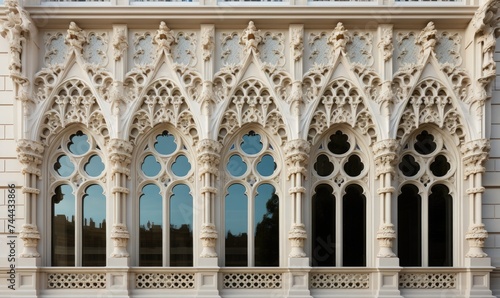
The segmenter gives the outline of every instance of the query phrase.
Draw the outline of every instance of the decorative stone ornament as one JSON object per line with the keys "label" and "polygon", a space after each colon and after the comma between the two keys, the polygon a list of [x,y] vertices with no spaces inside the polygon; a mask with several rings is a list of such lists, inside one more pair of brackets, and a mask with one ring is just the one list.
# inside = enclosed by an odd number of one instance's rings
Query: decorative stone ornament
{"label": "decorative stone ornament", "polygon": [[394,225],[392,224],[385,224],[380,227],[380,228],[377,233],[377,239],[379,243],[380,249],[377,255],[377,257],[382,258],[387,258],[396,257],[396,256],[392,249],[393,245],[393,242],[396,237],[396,233],[394,229]]}
{"label": "decorative stone ornament", "polygon": [[128,47],[128,44],[127,37],[125,34],[125,30],[122,28],[114,28],[113,41],[112,41],[114,52],[114,57],[115,61],[120,61],[123,55],[123,54]]}
{"label": "decorative stone ornament", "polygon": [[423,30],[421,31],[416,40],[416,44],[417,44],[421,45],[424,55],[429,51],[435,52],[434,51],[435,47],[437,40],[436,42],[437,31],[433,22],[429,22]]}
{"label": "decorative stone ornament", "polygon": [[260,43],[261,43],[263,38],[260,30],[257,30],[256,26],[255,26],[253,21],[250,21],[247,27],[243,32],[241,35],[239,43],[244,46],[243,52],[246,54],[253,49],[254,53],[258,53],[258,47]]}
{"label": "decorative stone ornament", "polygon": [[303,40],[303,36],[304,32],[303,27],[293,27],[292,30],[291,37],[290,46],[293,50],[293,57],[294,61],[297,61],[301,59],[303,54],[304,47]]}
{"label": "decorative stone ornament", "polygon": [[303,224],[293,224],[291,230],[289,231],[288,238],[290,240],[291,248],[289,255],[290,258],[299,258],[306,257],[306,253],[304,251],[304,247],[305,241],[307,238],[307,233],[305,229],[305,225]]}
{"label": "decorative stone ornament", "polygon": [[162,21],[159,26],[159,29],[157,30],[155,35],[153,39],[153,44],[157,44],[157,51],[159,52],[165,49],[166,53],[170,53],[172,45],[174,44],[176,39],[175,40],[174,32],[168,27],[164,21]]}
{"label": "decorative stone ornament", "polygon": [[116,258],[124,258],[129,257],[129,253],[127,251],[127,245],[129,237],[130,237],[126,227],[124,224],[116,224],[118,225],[113,225],[113,228],[111,234],[111,239],[113,240],[114,244],[114,248],[112,254],[111,252],[111,257]]}
{"label": "decorative stone ornament", "polygon": [[351,42],[351,37],[350,35],[341,22],[339,22],[334,29],[330,35],[328,39],[328,44],[329,44],[334,47],[333,48],[335,54],[336,53],[340,52],[345,53],[347,44]]}
{"label": "decorative stone ornament", "polygon": [[212,56],[215,47],[214,40],[215,29],[211,26],[212,27],[204,27],[202,28],[201,37],[201,43],[203,51],[202,55],[204,61],[210,60]]}
{"label": "decorative stone ornament", "polygon": [[37,246],[40,238],[40,235],[35,225],[26,224],[22,226],[22,230],[19,234],[20,238],[24,241],[23,252],[19,256],[22,258],[36,258],[41,257],[37,250]]}
{"label": "decorative stone ornament", "polygon": [[380,49],[383,54],[383,58],[385,62],[390,61],[388,60],[392,58],[394,48],[393,43],[393,33],[392,29],[388,28],[385,28],[382,33],[382,35],[378,44],[379,49]]}
{"label": "decorative stone ornament", "polygon": [[470,227],[469,231],[466,234],[466,239],[469,244],[469,250],[466,255],[466,257],[471,258],[483,258],[488,256],[483,250],[485,240],[488,238],[488,233],[485,228],[484,224],[478,224]]}
{"label": "decorative stone ornament", "polygon": [[86,35],[85,31],[80,28],[75,22],[70,22],[65,39],[65,43],[73,49],[78,53],[82,53],[84,45],[87,43]]}

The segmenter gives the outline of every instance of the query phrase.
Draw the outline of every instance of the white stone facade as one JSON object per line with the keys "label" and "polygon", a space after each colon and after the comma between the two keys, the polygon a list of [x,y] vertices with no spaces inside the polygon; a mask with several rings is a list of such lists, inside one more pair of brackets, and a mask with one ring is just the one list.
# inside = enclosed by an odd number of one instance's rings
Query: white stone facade
{"label": "white stone facade", "polygon": [[[0,297],[11,297],[364,297],[500,297],[500,149],[500,41],[500,4],[496,0],[452,2],[334,2],[146,2],[46,2],[7,0],[0,8],[0,242]],[[87,225],[103,230],[103,245],[89,245]],[[101,222],[87,224],[86,213],[102,214]],[[188,239],[179,236],[178,222],[190,227]],[[260,233],[264,220],[272,230],[265,238]],[[63,230],[60,216],[73,226]],[[62,212],[60,201],[73,203]],[[232,203],[244,198],[245,206]]]}

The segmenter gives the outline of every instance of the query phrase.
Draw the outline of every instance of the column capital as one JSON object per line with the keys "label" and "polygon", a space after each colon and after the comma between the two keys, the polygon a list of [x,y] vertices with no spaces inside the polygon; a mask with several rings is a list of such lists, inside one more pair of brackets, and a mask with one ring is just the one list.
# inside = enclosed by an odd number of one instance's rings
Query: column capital
{"label": "column capital", "polygon": [[398,141],[394,139],[387,139],[376,142],[373,146],[373,151],[375,156],[376,174],[377,177],[383,174],[388,173],[394,173],[395,163],[397,160],[397,154],[399,150],[400,146]]}
{"label": "column capital", "polygon": [[20,233],[20,238],[24,241],[24,245],[23,252],[19,255],[21,259],[22,258],[36,258],[41,257],[37,250],[37,246],[40,238],[40,235],[35,225],[24,224]]}
{"label": "column capital", "polygon": [[117,224],[113,226],[111,233],[111,238],[114,242],[114,249],[111,255],[112,258],[124,258],[129,257],[129,254],[126,249],[129,237],[130,237],[126,227],[124,224]]}
{"label": "column capital", "polygon": [[304,242],[307,238],[307,233],[305,229],[305,225],[303,224],[293,224],[291,230],[289,231],[289,235],[288,239],[290,240],[291,246],[291,251],[289,255],[290,258],[299,258],[306,257],[306,255],[303,248],[304,248]]}
{"label": "column capital", "polygon": [[28,173],[38,175],[36,176],[41,176],[40,166],[42,162],[43,158],[44,147],[42,143],[36,141],[25,139],[21,139],[17,141],[17,145],[16,150],[18,159],[23,166],[22,173],[24,174]]}
{"label": "column capital", "polygon": [[131,162],[131,154],[133,150],[133,147],[131,142],[121,139],[116,139],[110,139],[107,147],[110,161],[112,165],[112,174],[119,173],[124,174],[128,176],[130,175],[130,170],[128,167]]}
{"label": "column capital", "polygon": [[483,250],[485,240],[488,238],[488,233],[485,228],[485,224],[478,224],[470,227],[469,231],[467,232],[465,237],[469,244],[469,250],[465,257],[472,258],[484,258],[488,256]]}
{"label": "column capital", "polygon": [[393,224],[385,224],[380,227],[380,228],[377,233],[377,239],[379,242],[380,250],[378,254],[377,253],[377,257],[382,258],[389,258],[394,257],[396,256],[392,250],[393,242],[393,241],[396,237],[396,232],[395,232]]}
{"label": "column capital", "polygon": [[218,167],[220,162],[220,152],[222,149],[222,145],[217,141],[210,139],[203,139],[198,142],[197,147],[198,156],[197,157],[197,162],[201,167],[199,171],[200,176],[206,173],[210,173],[218,177],[219,171]]}
{"label": "column capital", "polygon": [[286,163],[288,166],[288,174],[287,172],[288,177],[293,174],[298,173],[306,174],[306,168],[310,150],[311,145],[308,141],[301,139],[296,139],[287,142],[284,147]]}
{"label": "column capital", "polygon": [[464,179],[473,174],[486,172],[485,171],[484,163],[488,157],[490,149],[490,144],[489,140],[485,139],[478,139],[462,144],[461,151],[463,155],[464,173]]}
{"label": "column capital", "polygon": [[213,258],[217,257],[217,254],[215,250],[216,242],[217,238],[218,240],[218,235],[217,230],[214,224],[204,224],[202,227],[200,234],[200,238],[202,241],[203,245],[203,249],[200,255],[201,258]]}

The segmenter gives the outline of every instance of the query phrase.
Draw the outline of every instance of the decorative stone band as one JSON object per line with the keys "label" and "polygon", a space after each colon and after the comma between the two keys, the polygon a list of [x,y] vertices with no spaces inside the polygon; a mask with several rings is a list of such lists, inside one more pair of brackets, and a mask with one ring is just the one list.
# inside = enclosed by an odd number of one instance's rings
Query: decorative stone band
{"label": "decorative stone band", "polygon": [[49,289],[106,289],[106,273],[51,273],[47,275],[47,284]]}
{"label": "decorative stone band", "polygon": [[135,285],[137,289],[194,289],[195,285],[195,273],[137,273],[135,280]]}
{"label": "decorative stone band", "polygon": [[455,289],[457,284],[457,274],[453,273],[401,273],[399,276],[399,288],[402,289]]}
{"label": "decorative stone band", "polygon": [[370,274],[366,273],[314,273],[310,275],[310,288],[315,289],[368,289],[370,286]]}
{"label": "decorative stone band", "polygon": [[223,276],[223,285],[225,289],[277,289],[282,288],[283,282],[282,273],[224,273]]}

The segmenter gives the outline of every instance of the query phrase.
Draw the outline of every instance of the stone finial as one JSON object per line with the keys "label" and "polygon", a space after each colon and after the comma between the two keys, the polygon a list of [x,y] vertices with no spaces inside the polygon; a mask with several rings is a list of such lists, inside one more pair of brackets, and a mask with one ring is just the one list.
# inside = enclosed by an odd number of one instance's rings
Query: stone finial
{"label": "stone finial", "polygon": [[160,50],[164,49],[169,53],[171,49],[171,46],[176,43],[175,42],[174,32],[168,27],[164,21],[162,21],[159,26],[159,28],[156,33],[153,39],[153,43],[157,45],[158,46],[158,50]]}
{"label": "stone finial", "polygon": [[339,22],[334,29],[330,35],[328,39],[328,44],[332,45],[335,52],[339,51],[340,50],[341,52],[345,52],[347,44],[351,42],[351,38],[348,32],[345,28],[343,24]]}
{"label": "stone finial", "polygon": [[254,50],[257,54],[258,52],[257,46],[258,48],[258,46],[262,41],[261,31],[256,28],[253,21],[250,21],[247,27],[243,32],[241,37],[240,38],[240,44],[244,46],[244,52],[246,53],[251,50]]}
{"label": "stone finial", "polygon": [[69,28],[68,28],[66,37],[65,38],[65,43],[71,47],[75,49],[80,53],[83,51],[83,47],[87,42],[86,35],[85,31],[80,28],[75,22],[70,22]]}

